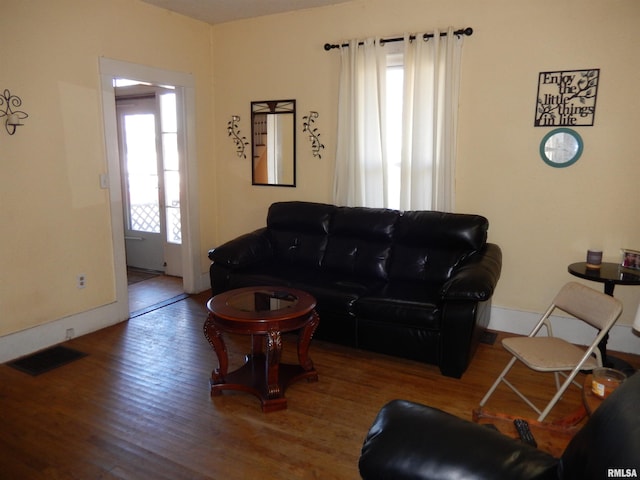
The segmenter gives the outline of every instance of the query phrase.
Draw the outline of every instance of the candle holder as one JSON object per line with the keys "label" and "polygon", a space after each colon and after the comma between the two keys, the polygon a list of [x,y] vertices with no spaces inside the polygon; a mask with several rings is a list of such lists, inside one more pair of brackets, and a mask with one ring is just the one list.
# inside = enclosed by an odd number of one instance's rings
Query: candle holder
{"label": "candle holder", "polygon": [[600,270],[602,262],[602,257],[603,253],[602,250],[595,250],[589,249],[587,252],[586,263],[586,267],[591,270]]}
{"label": "candle holder", "polygon": [[28,113],[16,109],[22,105],[22,100],[17,95],[12,95],[8,89],[5,89],[0,99],[0,118],[5,117],[5,128],[10,135],[14,135],[18,126],[23,126],[22,120],[28,117]]}

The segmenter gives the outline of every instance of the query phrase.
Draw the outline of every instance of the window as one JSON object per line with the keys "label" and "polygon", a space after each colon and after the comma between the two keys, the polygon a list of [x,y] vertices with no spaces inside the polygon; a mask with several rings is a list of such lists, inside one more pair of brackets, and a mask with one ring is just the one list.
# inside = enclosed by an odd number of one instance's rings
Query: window
{"label": "window", "polygon": [[387,56],[386,79],[386,137],[383,143],[386,147],[386,158],[387,176],[386,180],[388,192],[387,208],[400,209],[401,150],[402,146],[402,117],[404,72],[403,54],[391,51]]}
{"label": "window", "polygon": [[462,38],[449,29],[443,36],[437,30],[427,37],[421,34],[407,35],[399,42],[382,42],[372,39],[361,41],[355,39],[341,46],[341,62],[336,163],[334,178],[334,202],[341,205],[394,208],[404,210],[433,210],[452,211],[455,161],[457,106]]}

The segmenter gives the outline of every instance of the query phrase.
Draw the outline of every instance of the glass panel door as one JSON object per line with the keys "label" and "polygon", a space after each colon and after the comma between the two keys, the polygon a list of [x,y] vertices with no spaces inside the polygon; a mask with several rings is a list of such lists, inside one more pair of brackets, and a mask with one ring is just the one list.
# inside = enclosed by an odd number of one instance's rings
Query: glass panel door
{"label": "glass panel door", "polygon": [[127,196],[128,200],[128,218],[129,228],[134,231],[160,233],[160,215],[158,191],[158,179],[157,158],[155,142],[155,116],[151,114],[129,114],[124,116],[125,146],[126,155],[125,160]]}
{"label": "glass panel door", "polygon": [[140,98],[135,98],[119,100],[116,105],[119,121],[121,152],[125,229],[125,244],[128,267],[164,272],[163,235],[162,237],[163,224],[161,216],[159,162],[156,140],[156,105],[155,96]]}
{"label": "glass panel door", "polygon": [[160,122],[162,157],[162,177],[164,210],[165,240],[164,251],[165,257],[166,275],[182,276],[182,237],[181,220],[180,155],[178,127],[178,114],[177,96],[175,92],[159,94],[160,114]]}
{"label": "glass panel door", "polygon": [[125,243],[128,266],[160,271],[172,276],[182,276],[182,249],[180,171],[180,153],[178,137],[178,99],[174,89],[155,86],[146,86],[138,84],[121,89],[116,104],[120,134],[125,226]]}

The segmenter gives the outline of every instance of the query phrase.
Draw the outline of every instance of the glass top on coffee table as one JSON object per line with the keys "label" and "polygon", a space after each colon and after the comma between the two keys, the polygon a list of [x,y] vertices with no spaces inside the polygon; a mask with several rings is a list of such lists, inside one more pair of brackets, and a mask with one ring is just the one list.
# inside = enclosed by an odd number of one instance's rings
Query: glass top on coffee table
{"label": "glass top on coffee table", "polygon": [[245,291],[241,291],[228,297],[226,303],[229,307],[246,312],[269,312],[292,308],[296,306],[298,302],[298,297],[290,291],[265,288],[266,289],[260,289]]}

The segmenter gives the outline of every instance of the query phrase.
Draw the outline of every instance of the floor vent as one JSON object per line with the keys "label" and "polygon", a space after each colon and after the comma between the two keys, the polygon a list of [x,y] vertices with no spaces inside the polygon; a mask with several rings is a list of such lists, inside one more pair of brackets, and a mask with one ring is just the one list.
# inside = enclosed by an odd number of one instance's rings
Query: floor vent
{"label": "floor vent", "polygon": [[81,358],[88,354],[64,346],[58,345],[35,353],[7,363],[8,366],[33,376],[39,375],[57,368]]}

